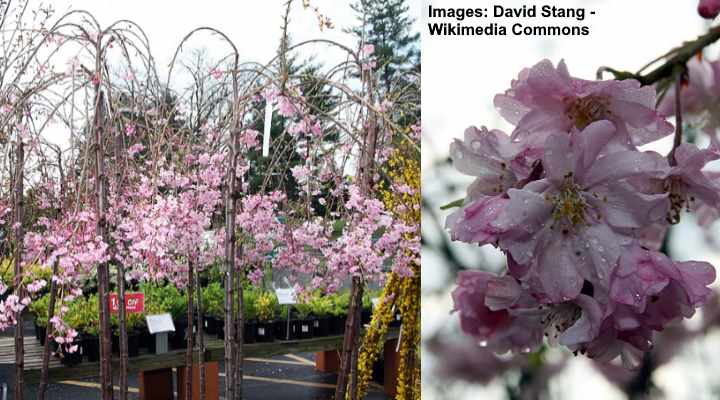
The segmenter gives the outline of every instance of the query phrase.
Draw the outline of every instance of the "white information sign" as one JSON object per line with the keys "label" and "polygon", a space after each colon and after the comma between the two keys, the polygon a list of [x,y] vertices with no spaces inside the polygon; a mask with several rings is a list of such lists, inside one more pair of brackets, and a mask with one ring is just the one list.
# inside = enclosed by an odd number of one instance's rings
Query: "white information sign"
{"label": "white information sign", "polygon": [[295,304],[297,303],[296,296],[294,288],[284,288],[280,289],[275,289],[276,294],[280,305]]}
{"label": "white information sign", "polygon": [[170,313],[164,313],[166,314],[150,315],[146,315],[146,320],[148,329],[151,334],[173,331],[175,331],[174,325]]}

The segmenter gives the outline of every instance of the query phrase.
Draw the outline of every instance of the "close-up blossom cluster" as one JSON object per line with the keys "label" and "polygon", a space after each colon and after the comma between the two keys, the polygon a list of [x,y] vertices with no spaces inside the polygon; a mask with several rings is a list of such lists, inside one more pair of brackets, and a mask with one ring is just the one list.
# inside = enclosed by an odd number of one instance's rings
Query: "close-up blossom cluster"
{"label": "close-up blossom cluster", "polygon": [[[455,169],[474,178],[461,207],[448,216],[446,224],[452,239],[475,244],[495,246],[505,254],[508,266],[502,274],[477,271],[460,271],[453,299],[463,332],[494,352],[531,353],[545,344],[562,346],[602,362],[620,358],[626,367],[638,367],[644,353],[652,349],[656,332],[662,331],[671,323],[690,316],[709,299],[716,272],[711,264],[701,261],[675,261],[662,252],[663,237],[667,229],[692,213],[715,212],[720,204],[720,187],[712,174],[705,170],[706,164],[720,157],[720,150],[713,139],[706,148],[677,140],[668,155],[638,147],[679,132],[666,120],[672,109],[662,106],[656,110],[657,90],[633,79],[587,80],[573,77],[562,60],[556,65],[545,59],[519,73],[509,89],[495,97],[494,103],[501,116],[515,126],[512,132],[471,127],[451,145],[450,153]],[[697,81],[691,66],[691,90],[683,91],[697,103],[711,90],[707,81]],[[665,93],[668,102],[676,96]]]}

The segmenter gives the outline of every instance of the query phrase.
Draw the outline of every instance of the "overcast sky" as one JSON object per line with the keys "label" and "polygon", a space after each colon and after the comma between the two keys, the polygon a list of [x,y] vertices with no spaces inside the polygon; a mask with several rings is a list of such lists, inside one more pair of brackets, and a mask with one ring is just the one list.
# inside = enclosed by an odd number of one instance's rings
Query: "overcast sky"
{"label": "overcast sky", "polygon": [[[181,39],[194,28],[208,26],[218,29],[228,35],[238,48],[242,61],[266,62],[274,56],[279,44],[285,0],[240,1],[221,0],[58,0],[51,2],[58,12],[72,8],[90,11],[105,26],[118,19],[129,19],[139,24],[147,34],[160,68],[164,68],[169,62]],[[311,5],[319,7],[320,11],[331,19],[336,25],[335,29],[320,31],[313,10],[303,8],[301,0],[293,0],[290,29],[291,40],[295,43],[310,39],[321,38],[333,40],[353,46],[355,41],[341,30],[358,24],[354,11],[348,6],[354,1],[322,0],[312,0]],[[192,43],[193,47],[205,47],[213,58],[218,58],[229,54],[227,45],[222,44],[219,39],[212,39],[207,35],[201,35]],[[316,56],[323,61],[338,61],[339,53],[326,52],[326,46],[314,48],[302,57]],[[416,28],[419,29],[420,1],[407,0],[416,21]]]}

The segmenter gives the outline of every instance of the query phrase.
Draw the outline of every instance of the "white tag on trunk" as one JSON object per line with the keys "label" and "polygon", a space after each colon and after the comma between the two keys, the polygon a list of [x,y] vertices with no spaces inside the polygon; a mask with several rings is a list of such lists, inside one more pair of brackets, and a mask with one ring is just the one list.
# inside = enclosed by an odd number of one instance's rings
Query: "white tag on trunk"
{"label": "white tag on trunk", "polygon": [[266,105],[264,125],[263,142],[263,146],[262,153],[263,157],[269,157],[270,137],[272,122],[272,117],[273,109],[271,101],[266,101]]}
{"label": "white tag on trunk", "polygon": [[265,334],[265,329],[261,327],[262,328],[258,328],[258,334],[262,336],[266,335]]}

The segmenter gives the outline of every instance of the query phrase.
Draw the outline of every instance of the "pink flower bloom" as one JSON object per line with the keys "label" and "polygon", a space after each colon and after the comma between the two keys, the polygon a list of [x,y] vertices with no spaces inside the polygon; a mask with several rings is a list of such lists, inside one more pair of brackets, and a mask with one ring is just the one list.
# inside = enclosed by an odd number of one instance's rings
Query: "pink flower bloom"
{"label": "pink flower bloom", "polygon": [[506,275],[499,277],[488,273],[475,271],[463,271],[458,276],[458,287],[453,291],[454,309],[460,314],[461,327],[465,333],[474,337],[483,345],[499,353],[509,350],[526,353],[537,349],[545,336],[552,345],[561,344],[569,346],[591,341],[598,335],[603,316],[603,311],[598,303],[591,296],[579,295],[575,300],[549,304],[540,303],[517,283],[515,278]]}
{"label": "pink flower bloom", "polygon": [[210,70],[210,75],[211,75],[213,79],[217,80],[221,79],[224,73],[225,72],[221,70],[216,68],[214,68]]}
{"label": "pink flower bloom", "polygon": [[685,207],[688,211],[697,209],[701,204],[717,209],[720,205],[720,187],[707,176],[702,170],[709,162],[720,158],[720,152],[714,144],[702,151],[692,144],[684,143],[675,149],[674,156],[677,165],[670,170],[669,175],[665,182],[666,189],[670,194],[670,209],[668,215],[668,222],[677,223],[680,218],[680,214]]}
{"label": "pink flower bloom", "polygon": [[714,19],[720,12],[720,1],[716,0],[700,0],[698,7],[698,12],[703,18],[710,19]]}
{"label": "pink flower bloom", "polygon": [[136,128],[135,124],[130,123],[126,123],[125,126],[125,132],[127,136],[133,136],[136,132]]}
{"label": "pink flower bloom", "polygon": [[295,105],[292,99],[288,97],[284,96],[277,96],[278,108],[278,112],[281,116],[290,118],[293,117],[299,113],[299,109],[297,105]]}
{"label": "pink flower bloom", "polygon": [[134,144],[128,148],[127,153],[132,157],[141,152],[145,149],[144,145],[140,143],[135,143],[137,144]]}
{"label": "pink flower bloom", "polygon": [[706,286],[715,281],[715,270],[710,264],[703,262],[684,262],[676,263],[661,253],[644,249],[635,244],[623,250],[610,287],[610,296],[613,301],[630,306],[639,314],[645,313],[655,320],[648,320],[646,324],[661,330],[666,322],[682,315],[689,318],[694,312],[694,308],[706,302],[713,291]]}
{"label": "pink flower bloom", "polygon": [[655,89],[651,87],[641,87],[638,81],[630,80],[589,81],[571,77],[563,60],[555,68],[549,60],[543,60],[531,68],[523,70],[506,93],[497,95],[493,101],[503,117],[517,126],[512,135],[515,140],[556,131],[569,132],[573,128],[582,130],[594,121],[609,120],[615,124],[622,145],[639,145],[651,142],[670,134],[674,129],[655,110]]}
{"label": "pink flower bloom", "polygon": [[368,57],[374,54],[375,50],[375,46],[372,44],[364,44],[361,50],[361,55],[364,57]]}
{"label": "pink flower bloom", "polygon": [[602,287],[607,287],[609,277],[619,255],[620,245],[626,240],[621,233],[622,229],[640,228],[663,217],[666,210],[666,195],[644,195],[621,183],[622,180],[643,175],[661,178],[667,173],[666,159],[655,153],[643,153],[629,150],[621,151],[598,157],[615,133],[611,122],[602,121],[593,123],[577,136],[555,135],[548,138],[542,162],[547,175],[546,179],[530,183],[522,189],[512,189],[508,191],[509,202],[491,225],[498,233],[500,247],[509,251],[518,263],[532,266],[549,297],[555,301],[574,298],[580,293],[584,279]]}
{"label": "pink flower bloom", "polygon": [[[720,109],[718,105],[720,97],[720,61],[709,62],[704,59],[693,57],[687,64],[687,70],[688,74],[687,85],[683,85],[681,92],[682,109],[684,117],[691,121],[697,120],[705,133],[709,135],[713,142],[717,142],[716,131],[720,126]],[[668,91],[658,106],[658,112],[669,116],[675,114],[675,95],[676,89],[674,84]]]}

